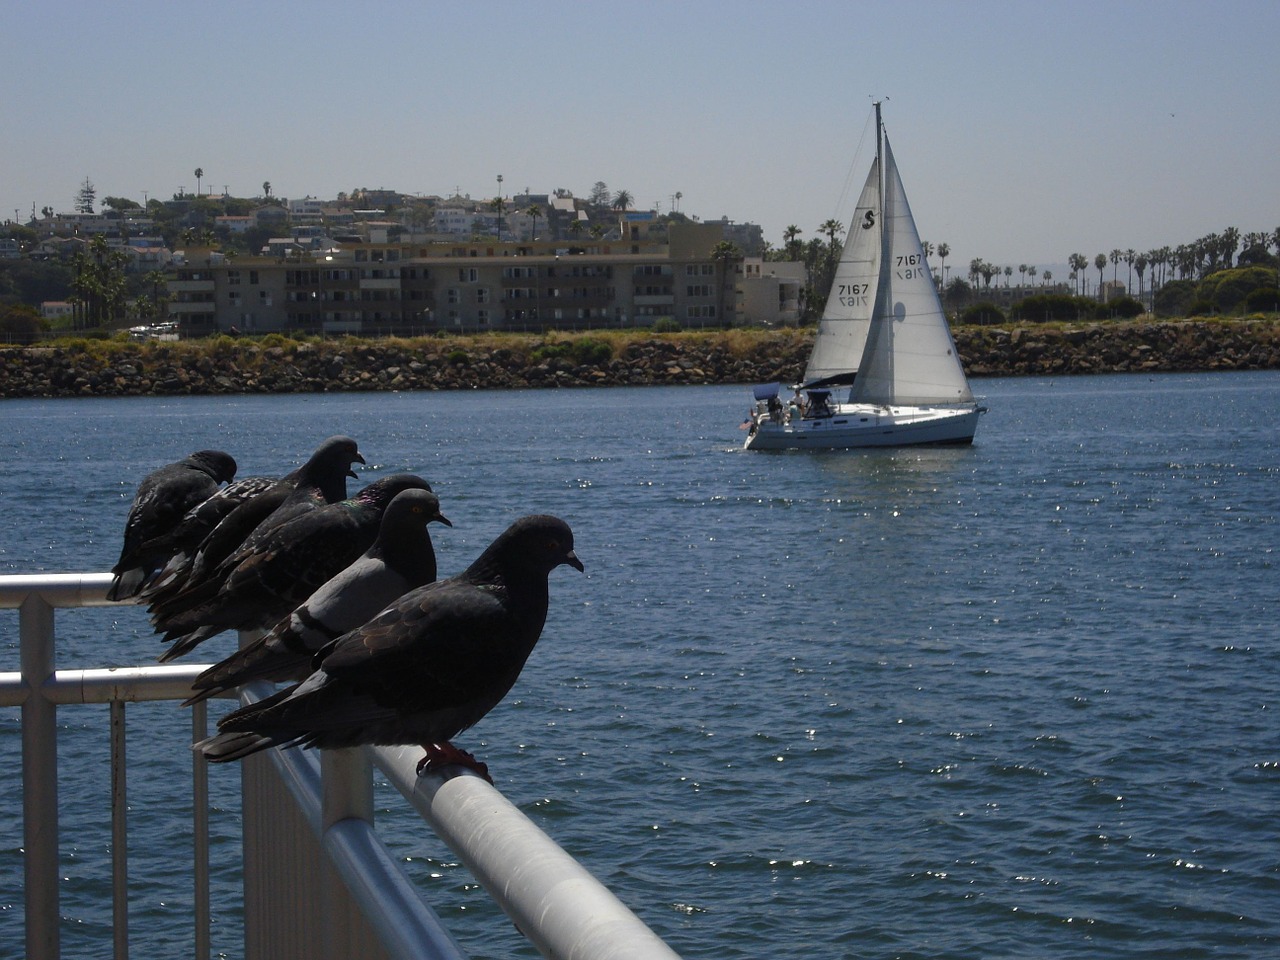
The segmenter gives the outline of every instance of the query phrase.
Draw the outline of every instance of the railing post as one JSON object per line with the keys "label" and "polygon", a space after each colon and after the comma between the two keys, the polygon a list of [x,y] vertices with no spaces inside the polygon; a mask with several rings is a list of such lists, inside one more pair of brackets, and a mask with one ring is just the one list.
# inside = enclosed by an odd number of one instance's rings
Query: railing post
{"label": "railing post", "polygon": [[59,856],[56,705],[45,696],[44,684],[54,675],[54,609],[39,593],[31,592],[19,606],[20,672],[28,694],[22,705],[22,734],[24,793],[23,813],[26,957],[30,960],[57,960],[60,953],[58,861]]}
{"label": "railing post", "polygon": [[128,827],[125,704],[123,700],[112,700],[109,707],[111,751],[111,813],[113,916],[113,936],[114,960],[127,960],[129,936],[128,883]]}
{"label": "railing post", "polygon": [[[210,841],[209,816],[208,765],[202,754],[192,750],[193,802],[194,904],[194,921],[195,931],[193,960],[209,960],[211,949]],[[192,743],[198,742],[207,736],[208,718],[206,702],[202,701],[191,707]]]}
{"label": "railing post", "polygon": [[[335,824],[349,819],[372,825],[373,814],[372,765],[359,749],[320,750],[321,792],[319,841],[323,847],[323,839]],[[329,857],[322,857],[321,880],[326,956],[334,960],[362,954],[361,945],[378,943],[341,875]],[[370,955],[385,957],[386,953],[376,947]]]}

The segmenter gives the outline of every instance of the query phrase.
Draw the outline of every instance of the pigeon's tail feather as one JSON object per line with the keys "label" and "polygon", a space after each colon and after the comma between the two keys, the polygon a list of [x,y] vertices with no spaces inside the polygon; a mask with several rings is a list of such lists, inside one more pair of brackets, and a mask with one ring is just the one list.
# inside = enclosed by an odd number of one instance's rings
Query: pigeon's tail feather
{"label": "pigeon's tail feather", "polygon": [[136,597],[142,588],[146,577],[146,571],[140,567],[133,567],[117,572],[106,594],[107,599],[114,602]]}
{"label": "pigeon's tail feather", "polygon": [[280,681],[301,679],[297,674],[302,671],[304,677],[310,661],[310,654],[300,654],[291,658],[288,651],[274,649],[259,641],[237,651],[197,676],[192,685],[194,693],[182,706],[192,705],[254,680]]}
{"label": "pigeon's tail feather", "polygon": [[171,634],[165,637],[166,641],[172,641],[172,645],[158,656],[158,662],[167,663],[189,652],[206,639],[223,631],[222,627],[204,626],[183,634]]}
{"label": "pigeon's tail feather", "polygon": [[154,603],[162,601],[166,595],[173,595],[180,591],[190,566],[190,557],[179,551],[165,565],[138,593],[139,602]]}
{"label": "pigeon's tail feather", "polygon": [[289,743],[294,738],[264,735],[249,731],[230,731],[222,732],[193,744],[192,749],[201,753],[209,762],[226,762],[240,759],[276,745]]}

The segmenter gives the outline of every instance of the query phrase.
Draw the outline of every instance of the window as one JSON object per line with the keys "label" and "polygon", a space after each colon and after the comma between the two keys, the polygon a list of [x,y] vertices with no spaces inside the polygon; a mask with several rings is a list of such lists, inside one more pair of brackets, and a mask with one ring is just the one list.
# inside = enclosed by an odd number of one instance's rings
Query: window
{"label": "window", "polygon": [[237,286],[241,284],[241,273],[237,270],[229,270],[227,273],[227,281],[228,285]]}

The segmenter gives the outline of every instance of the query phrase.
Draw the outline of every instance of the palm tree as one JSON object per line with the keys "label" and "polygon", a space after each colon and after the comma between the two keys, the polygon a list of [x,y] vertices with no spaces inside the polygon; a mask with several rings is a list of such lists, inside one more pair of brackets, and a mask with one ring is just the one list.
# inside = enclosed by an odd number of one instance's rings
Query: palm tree
{"label": "palm tree", "polygon": [[1110,261],[1113,266],[1113,283],[1118,283],[1118,264],[1123,257],[1123,251],[1117,248],[1111,251],[1110,256]]}
{"label": "palm tree", "polygon": [[533,222],[531,241],[537,239],[537,222],[542,213],[540,205],[536,204],[532,204],[525,212],[532,218]]}
{"label": "palm tree", "polygon": [[633,205],[633,196],[629,191],[622,189],[615,194],[613,200],[613,207],[621,212],[625,214],[626,210]]}
{"label": "palm tree", "polygon": [[1221,235],[1221,247],[1225,268],[1230,269],[1233,264],[1233,259],[1239,247],[1240,241],[1240,231],[1234,227],[1227,227]]}
{"label": "palm tree", "polygon": [[497,239],[500,243],[502,239],[502,218],[504,206],[504,202],[500,194],[494,197],[490,204],[497,216]]}
{"label": "palm tree", "polygon": [[1009,279],[1012,275],[1013,269],[1011,266],[1007,265],[1003,268],[1003,272],[1005,279],[1005,286],[1007,290],[1009,283]]}
{"label": "palm tree", "polygon": [[[1036,274],[1037,276],[1037,267],[1033,265],[1028,267],[1028,273],[1031,283],[1034,285]],[[1047,271],[1045,276],[1048,276]]]}
{"label": "palm tree", "polygon": [[723,326],[729,325],[726,313],[726,307],[734,289],[737,273],[734,265],[742,260],[742,251],[730,241],[720,240],[713,249],[712,256],[718,263],[717,292],[717,309],[716,324]]}
{"label": "palm tree", "polygon": [[1133,268],[1137,254],[1134,249],[1130,248],[1124,252],[1123,257],[1129,268],[1129,274],[1126,286],[1126,292],[1131,294],[1132,286],[1132,282]]}
{"label": "palm tree", "polygon": [[1077,295],[1081,295],[1081,282],[1084,276],[1083,272],[1086,268],[1088,263],[1087,259],[1083,254],[1077,253],[1072,253],[1067,260],[1072,270],[1077,283],[1076,291]]}
{"label": "palm tree", "polygon": [[784,231],[784,240],[786,244],[787,254],[789,258],[793,260],[797,258],[794,249],[797,244],[797,239],[802,230],[797,226],[793,224],[787,227]]}
{"label": "palm tree", "polygon": [[1103,301],[1103,295],[1104,271],[1108,261],[1108,256],[1104,253],[1100,253],[1095,256],[1094,263],[1099,272],[1099,278],[1098,297],[1099,301]]}
{"label": "palm tree", "polygon": [[[1052,275],[1051,271],[1047,270],[1042,274],[1043,281],[1042,281],[1045,286],[1049,285],[1052,279]],[[1035,267],[1032,268],[1032,278],[1034,282],[1034,273]]]}
{"label": "palm tree", "polygon": [[[950,249],[949,244],[943,242],[938,244],[937,250],[937,254],[940,262],[940,266],[942,274],[942,282],[945,287],[946,280],[946,272],[945,260],[950,254]],[[1280,235],[1280,229],[1276,232]]]}
{"label": "palm tree", "polygon": [[825,279],[825,287],[829,289],[834,278],[835,265],[839,257],[839,251],[837,247],[837,236],[845,231],[841,222],[833,218],[826,221],[818,228],[818,232],[826,234],[828,238],[827,253],[827,267]]}
{"label": "palm tree", "polygon": [[1019,265],[1018,269],[1020,274],[1020,285],[1025,285],[1025,277],[1028,269],[1028,265],[1024,263]]}
{"label": "palm tree", "polygon": [[262,185],[263,193],[265,199],[270,199],[271,195],[271,185],[270,181],[264,181]]}
{"label": "palm tree", "polygon": [[103,234],[96,234],[86,249],[76,254],[74,265],[76,270],[70,283],[74,292],[71,298],[85,326],[99,327],[111,321],[123,319],[127,300],[125,270],[128,264],[128,257],[123,251],[110,248]]}
{"label": "palm tree", "polygon": [[200,184],[204,174],[202,168],[197,167],[193,173],[197,180],[197,197],[199,197],[201,192],[201,188]]}
{"label": "palm tree", "polygon": [[156,319],[161,319],[161,292],[165,287],[167,278],[163,271],[157,270],[151,270],[143,276],[143,284],[151,289],[151,303],[150,316]]}

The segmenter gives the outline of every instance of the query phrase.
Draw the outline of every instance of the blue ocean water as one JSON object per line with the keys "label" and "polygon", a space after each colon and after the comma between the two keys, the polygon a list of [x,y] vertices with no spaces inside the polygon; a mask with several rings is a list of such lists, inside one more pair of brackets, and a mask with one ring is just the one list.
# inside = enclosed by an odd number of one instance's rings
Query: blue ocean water
{"label": "blue ocean water", "polygon": [[[1280,629],[1277,625],[1280,373],[987,379],[974,384],[990,406],[972,448],[789,454],[740,452],[748,390],[734,387],[0,402],[0,571],[104,571],[114,561],[133,486],[152,467],[210,445],[233,452],[245,473],[284,473],[333,432],[356,436],[369,463],[360,480],[411,469],[430,480],[455,528],[432,528],[443,575],[459,570],[517,515],[551,511],[570,521],[587,574],[556,570],[545,635],[510,698],[458,741],[487,762],[499,786],[685,957],[1271,957],[1280,942]],[[190,886],[181,849],[189,827],[185,714],[171,703],[130,707],[132,910],[136,948],[166,954],[189,950]],[[110,957],[106,708],[61,711],[65,955]],[[408,872],[475,956],[536,956],[466,872],[387,787],[379,790],[380,826]],[[60,612],[60,666],[149,662],[159,648],[140,609]],[[216,950],[238,957],[236,770],[214,770]],[[21,954],[21,824],[0,817],[0,956]],[[18,711],[0,710],[0,809],[20,810]],[[0,669],[17,670],[16,613],[0,615]],[[195,653],[201,661],[227,653],[233,640],[221,636]]]}

